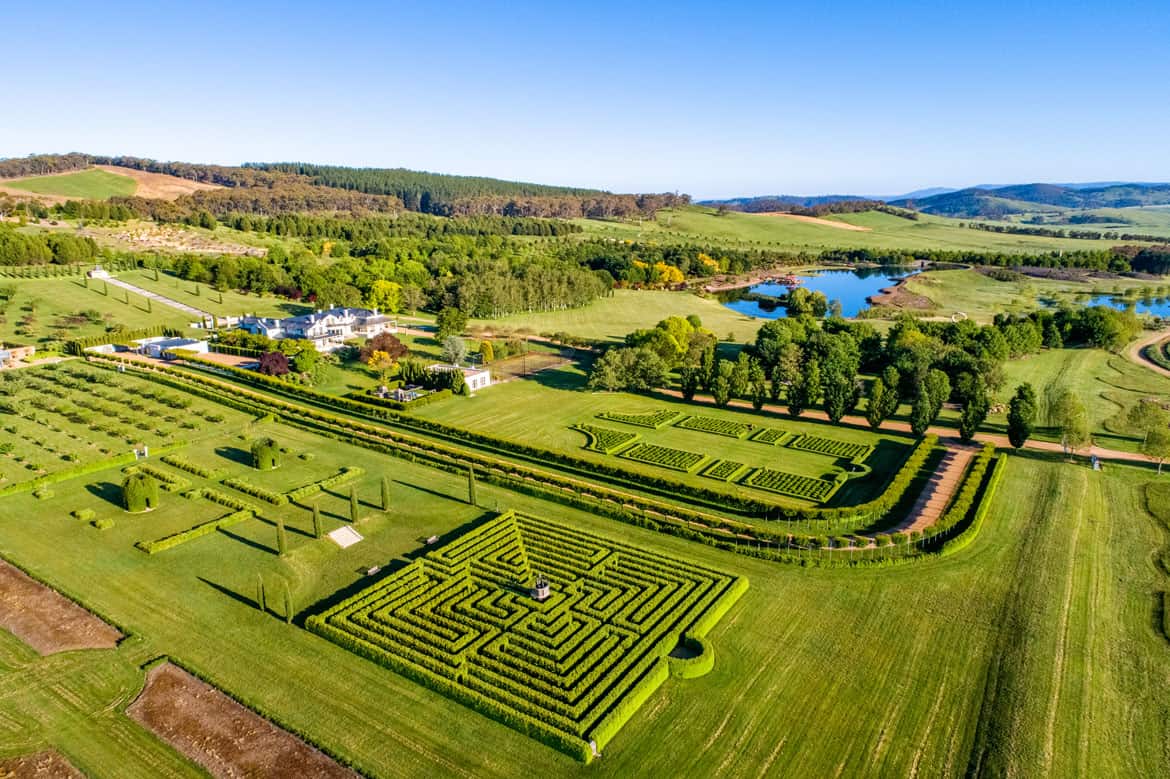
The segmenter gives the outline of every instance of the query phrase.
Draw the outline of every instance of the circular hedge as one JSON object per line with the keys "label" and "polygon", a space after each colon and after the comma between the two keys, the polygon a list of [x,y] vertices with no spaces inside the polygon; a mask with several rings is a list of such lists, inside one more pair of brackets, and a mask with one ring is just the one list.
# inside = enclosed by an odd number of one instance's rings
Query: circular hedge
{"label": "circular hedge", "polygon": [[159,496],[158,482],[147,474],[140,472],[132,472],[126,476],[122,484],[123,504],[126,510],[133,513],[151,510],[158,506]]}
{"label": "circular hedge", "polygon": [[280,447],[272,438],[259,438],[252,443],[251,450],[253,465],[257,470],[270,470],[276,468],[279,463]]}

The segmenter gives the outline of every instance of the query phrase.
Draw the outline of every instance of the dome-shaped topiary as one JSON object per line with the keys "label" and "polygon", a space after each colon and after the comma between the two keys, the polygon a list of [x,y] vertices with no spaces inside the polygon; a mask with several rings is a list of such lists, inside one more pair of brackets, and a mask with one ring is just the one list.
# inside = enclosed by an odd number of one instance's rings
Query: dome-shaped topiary
{"label": "dome-shaped topiary", "polygon": [[276,468],[279,463],[279,445],[271,438],[264,437],[256,440],[252,443],[251,450],[253,466],[260,470],[270,470]]}
{"label": "dome-shaped topiary", "polygon": [[122,483],[123,503],[126,510],[133,513],[151,510],[158,506],[159,496],[158,482],[150,476],[144,473],[136,471],[127,475]]}

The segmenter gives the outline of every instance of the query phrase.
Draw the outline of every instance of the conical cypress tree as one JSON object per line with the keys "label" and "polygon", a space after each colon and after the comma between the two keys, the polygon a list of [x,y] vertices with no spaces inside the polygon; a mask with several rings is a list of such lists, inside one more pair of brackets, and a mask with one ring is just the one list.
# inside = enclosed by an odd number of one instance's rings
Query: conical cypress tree
{"label": "conical cypress tree", "polygon": [[319,503],[313,503],[313,521],[314,537],[320,539],[323,534],[322,522],[320,512],[320,508]]}
{"label": "conical cypress tree", "polygon": [[350,515],[351,523],[356,523],[358,519],[358,515],[359,505],[356,491],[356,487],[351,486],[350,493]]}
{"label": "conical cypress tree", "polygon": [[265,593],[263,577],[260,573],[257,573],[256,602],[257,608],[263,612],[266,611]]}
{"label": "conical cypress tree", "polygon": [[468,503],[472,505],[477,505],[476,484],[474,470],[471,466],[468,469]]}
{"label": "conical cypress tree", "polygon": [[383,475],[381,483],[381,507],[384,513],[389,511],[390,491],[390,485],[388,477],[384,476]]}
{"label": "conical cypress tree", "polygon": [[281,557],[285,556],[287,552],[287,535],[283,519],[278,519],[276,523],[278,551]]}
{"label": "conical cypress tree", "polygon": [[284,607],[286,623],[291,624],[293,619],[293,602],[290,588],[287,581],[284,584]]}

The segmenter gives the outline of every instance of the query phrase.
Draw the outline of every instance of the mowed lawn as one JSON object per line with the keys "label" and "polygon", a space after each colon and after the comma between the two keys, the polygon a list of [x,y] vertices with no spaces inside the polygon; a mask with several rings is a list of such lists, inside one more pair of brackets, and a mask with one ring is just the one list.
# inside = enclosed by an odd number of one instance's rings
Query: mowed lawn
{"label": "mowed lawn", "polygon": [[138,183],[131,177],[117,174],[95,168],[77,172],[24,178],[2,182],[4,186],[38,194],[81,199],[104,199],[115,196],[129,196],[134,194]]}
{"label": "mowed lawn", "polygon": [[958,226],[960,221],[922,214],[917,221],[879,212],[827,216],[826,219],[869,229],[865,231],[851,230],[774,215],[728,212],[721,215],[713,208],[692,206],[686,208],[660,210],[654,220],[627,221],[575,220],[590,235],[629,240],[675,243],[704,241],[746,249],[801,250],[817,251],[833,248],[984,250],[1016,252],[1040,252],[1058,249],[1103,249],[1102,241],[1080,240],[995,233]]}
{"label": "mowed lawn", "polygon": [[832,478],[841,469],[841,461],[829,456],[668,425],[657,430],[599,418],[602,412],[642,414],[670,408],[682,415],[701,416],[855,443],[877,445],[868,462],[874,469],[874,476],[846,483],[835,502],[855,503],[873,497],[908,453],[910,438],[892,435],[877,435],[866,429],[797,420],[774,414],[726,410],[667,397],[585,391],[583,367],[575,363],[490,387],[469,398],[454,398],[418,409],[418,416],[650,475],[745,495],[797,501],[741,486],[587,450],[585,434],[569,428],[578,422],[642,435],[641,442],[707,455],[711,460],[726,459],[757,467],[767,467],[807,476]]}
{"label": "mowed lawn", "polygon": [[[133,536],[153,521],[149,515],[125,519],[104,533],[69,518],[65,510],[86,499],[80,482],[45,503],[27,495],[3,499],[3,553],[117,623],[132,636],[120,649],[37,660],[3,636],[0,652],[26,664],[4,663],[2,690],[18,690],[19,729],[0,731],[0,756],[53,746],[94,776],[186,775],[190,768],[120,716],[142,677],[135,665],[164,652],[191,666],[226,691],[301,731],[369,776],[596,776],[669,775],[706,776],[940,775],[1039,776],[1159,775],[1164,767],[1164,703],[1170,691],[1170,650],[1150,624],[1151,595],[1166,584],[1148,558],[1166,540],[1142,507],[1141,490],[1153,471],[1117,466],[1102,474],[1047,459],[1014,456],[983,533],[960,555],[908,566],[863,570],[803,569],[741,557],[480,485],[481,505],[501,504],[750,578],[752,588],[709,635],[717,658],[714,672],[697,680],[668,680],[589,768],[366,660],[249,605],[258,571],[270,588],[308,580],[358,581],[355,561],[320,541],[304,541],[283,561],[264,546],[219,533],[149,558],[131,546]],[[396,536],[382,548],[387,560],[418,549],[425,534],[455,530],[477,511],[458,501],[462,478],[323,441],[321,459],[345,458],[374,472],[393,470],[399,506],[371,537]],[[280,433],[297,451],[311,441]]]}
{"label": "mowed lawn", "polygon": [[245,314],[261,316],[286,317],[311,312],[314,307],[271,295],[250,294],[232,290],[217,291],[209,285],[185,280],[160,270],[156,281],[154,270],[140,269],[117,272],[116,277],[126,282],[218,316],[240,316]]}
{"label": "mowed lawn", "polygon": [[[14,294],[6,301],[0,300],[0,342],[35,345],[48,341],[77,339],[105,333],[109,327],[120,324],[129,329],[146,328],[157,324],[183,329],[191,322],[193,315],[155,303],[148,312],[146,298],[96,280],[90,280],[88,289],[79,277],[55,279],[0,279],[0,289],[9,288]],[[97,311],[98,321],[93,323],[80,315],[89,311]]]}
{"label": "mowed lawn", "polygon": [[[1170,400],[1170,380],[1123,357],[1098,349],[1061,349],[1049,350],[1004,364],[1005,384],[996,397],[997,402],[1007,404],[1018,385],[1023,382],[1031,383],[1037,395],[1039,406],[1036,437],[1059,442],[1060,434],[1049,411],[1062,392],[1071,391],[1086,407],[1095,444],[1108,448],[1137,451],[1142,437],[1126,425],[1125,410],[1144,399]],[[1006,413],[989,415],[988,428],[1006,430]]]}
{"label": "mowed lawn", "polygon": [[660,321],[671,316],[699,315],[704,326],[724,341],[730,334],[736,342],[752,341],[764,320],[738,313],[711,298],[704,298],[688,292],[616,289],[611,296],[600,298],[586,306],[562,311],[519,314],[488,320],[472,320],[470,327],[502,332],[525,331],[537,334],[550,334],[562,332],[589,339],[621,340],[632,330],[653,327]]}

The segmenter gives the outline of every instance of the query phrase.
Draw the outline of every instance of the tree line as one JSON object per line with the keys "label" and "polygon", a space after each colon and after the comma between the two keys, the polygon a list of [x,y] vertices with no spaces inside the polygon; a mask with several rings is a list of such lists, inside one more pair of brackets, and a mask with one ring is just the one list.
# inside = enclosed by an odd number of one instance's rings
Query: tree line
{"label": "tree line", "polygon": [[[900,318],[884,337],[870,323],[805,315],[773,320],[761,326],[753,343],[746,345],[734,359],[718,358],[716,337],[695,317],[669,317],[653,328],[631,332],[622,346],[609,349],[595,362],[588,380],[589,389],[647,391],[676,384],[687,401],[701,391],[710,394],[716,406],[727,406],[732,399],[746,399],[758,410],[767,402],[786,404],[788,413],[795,417],[818,405],[833,423],[856,411],[865,398],[865,418],[877,429],[904,404],[910,404],[909,426],[916,435],[923,435],[949,401],[960,408],[959,434],[969,441],[990,413],[992,394],[1003,387],[1005,361],[1047,349],[1078,345],[1118,350],[1141,329],[1132,313],[1101,307],[1037,312],[1022,316],[1000,315],[988,326],[969,322],[927,322],[908,317]],[[1023,406],[1037,403],[1034,397],[1017,400],[1020,430],[1033,423],[1035,414]]]}

